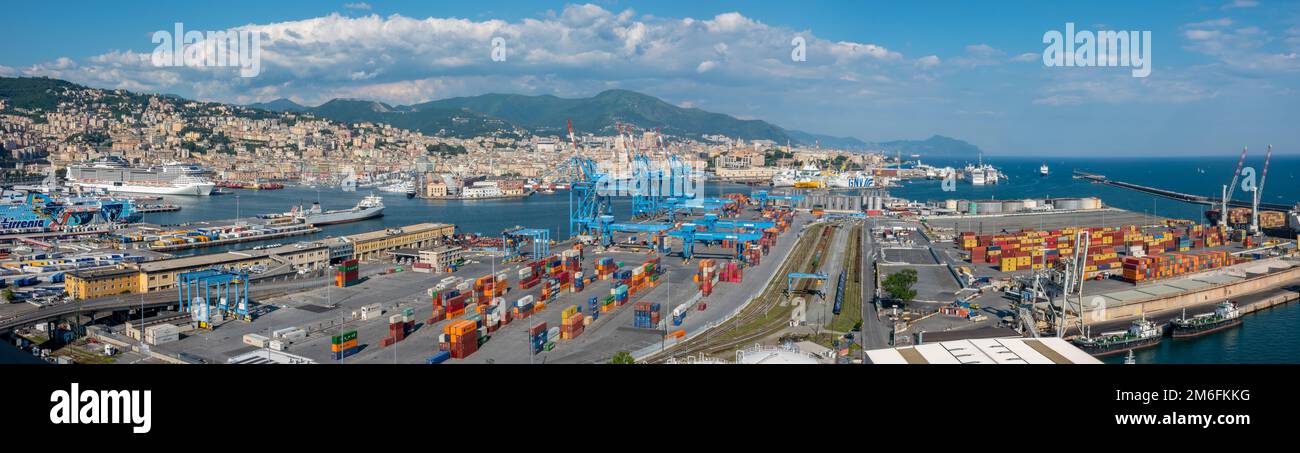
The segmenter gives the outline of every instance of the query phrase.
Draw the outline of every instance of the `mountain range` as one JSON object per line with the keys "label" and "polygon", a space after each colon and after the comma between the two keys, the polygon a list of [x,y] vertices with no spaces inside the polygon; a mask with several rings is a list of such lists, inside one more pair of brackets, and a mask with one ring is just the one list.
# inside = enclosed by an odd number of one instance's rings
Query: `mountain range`
{"label": "mountain range", "polygon": [[459,128],[454,135],[469,136],[464,132],[491,130],[493,126],[505,128],[512,126],[535,133],[562,135],[566,134],[564,119],[572,120],[574,130],[613,135],[616,123],[631,124],[642,130],[660,128],[667,134],[697,138],[713,133],[750,140],[771,140],[779,144],[792,143],[851,150],[885,150],[948,157],[967,157],[980,153],[979,148],[963,141],[937,135],[925,140],[901,140],[879,143],[867,142],[854,137],[839,137],[786,129],[761,120],[744,120],[723,114],[676,106],[652,96],[626,90],[608,90],[588,98],[562,98],[550,95],[489,94],[451,98],[404,106],[395,106],[373,101],[335,99],[315,107],[303,106],[287,99],[248,105],[250,107],[285,112],[304,112],[339,121],[349,122],[364,121],[382,122],[427,133],[435,133],[448,127],[447,117],[459,118]]}
{"label": "mountain range", "polygon": [[[780,145],[790,143],[859,151],[876,150],[921,155],[928,158],[955,157],[971,157],[980,153],[979,148],[963,141],[937,135],[925,140],[902,140],[874,143],[851,137],[839,137],[786,129],[762,120],[748,120],[694,108],[679,107],[652,96],[628,90],[612,89],[584,98],[562,98],[550,95],[488,94],[444,99],[410,105],[395,106],[376,101],[352,99],[334,99],[314,107],[305,106],[285,98],[244,106],[265,111],[308,113],[319,117],[347,123],[369,122],[382,123],[431,135],[469,137],[499,133],[526,132],[544,134],[565,135],[566,121],[571,121],[577,133],[614,134],[616,123],[629,124],[641,130],[661,129],[666,135],[699,139],[707,135],[721,135],[749,140],[770,140]],[[48,110],[57,105],[64,89],[80,86],[56,79],[0,77],[0,99],[9,99],[11,106],[28,108],[39,107]]]}

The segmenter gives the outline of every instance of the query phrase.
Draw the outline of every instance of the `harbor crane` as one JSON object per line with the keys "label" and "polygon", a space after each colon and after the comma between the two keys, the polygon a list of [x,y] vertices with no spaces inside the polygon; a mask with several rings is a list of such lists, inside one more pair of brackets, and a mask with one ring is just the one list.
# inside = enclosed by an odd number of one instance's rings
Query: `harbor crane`
{"label": "harbor crane", "polygon": [[1227,206],[1228,202],[1232,197],[1243,168],[1247,153],[1248,147],[1243,147],[1233,178],[1230,184],[1223,187],[1223,194],[1221,200],[1219,225],[1227,227],[1227,222],[1228,210]]}
{"label": "harbor crane", "polygon": [[1262,174],[1258,185],[1253,188],[1252,205],[1252,218],[1250,230],[1253,235],[1257,235],[1261,232],[1259,226],[1259,207],[1262,194],[1267,179],[1268,169],[1271,158],[1272,145],[1268,145]]}

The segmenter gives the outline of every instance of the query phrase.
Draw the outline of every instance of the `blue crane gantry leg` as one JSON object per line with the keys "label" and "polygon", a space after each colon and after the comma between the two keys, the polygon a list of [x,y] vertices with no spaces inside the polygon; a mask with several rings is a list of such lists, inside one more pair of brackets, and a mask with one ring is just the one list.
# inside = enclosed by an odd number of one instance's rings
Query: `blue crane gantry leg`
{"label": "blue crane gantry leg", "polygon": [[599,216],[611,214],[611,208],[609,192],[602,184],[609,184],[608,178],[603,174],[597,172],[595,162],[589,159],[575,156],[569,160],[571,187],[569,194],[569,236],[573,237],[582,234],[590,234],[598,227],[597,220]]}
{"label": "blue crane gantry leg", "polygon": [[537,259],[549,255],[550,250],[549,248],[550,244],[549,230],[543,229],[517,228],[518,229],[504,231],[502,237],[503,260],[510,260],[522,256],[520,248],[525,240],[531,241],[532,251],[532,258]]}
{"label": "blue crane gantry leg", "polygon": [[200,327],[211,328],[211,320],[210,313],[213,305],[213,296],[217,296],[216,310],[224,315],[233,314],[235,318],[251,322],[251,313],[249,309],[249,289],[248,274],[244,272],[233,272],[217,269],[206,269],[183,273],[178,276],[178,310],[182,312],[189,311],[194,313],[194,320],[200,322]]}

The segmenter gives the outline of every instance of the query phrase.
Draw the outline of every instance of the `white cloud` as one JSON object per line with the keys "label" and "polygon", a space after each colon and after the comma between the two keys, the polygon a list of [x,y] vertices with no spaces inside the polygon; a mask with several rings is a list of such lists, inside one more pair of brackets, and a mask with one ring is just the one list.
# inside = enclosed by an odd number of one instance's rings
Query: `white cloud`
{"label": "white cloud", "polygon": [[354,3],[345,3],[344,7],[348,9],[363,10],[371,10],[372,6],[365,2],[358,2]]}
{"label": "white cloud", "polygon": [[[258,78],[238,78],[236,70],[225,68],[162,68],[149,65],[148,53],[155,47],[144,37],[136,50],[108,53],[78,61],[60,59],[17,71],[27,75],[46,75],[99,86],[174,93],[224,102],[264,93],[267,98],[296,96],[309,102],[324,102],[329,96],[362,97],[372,94],[386,103],[411,103],[433,96],[473,95],[484,91],[589,95],[611,83],[635,90],[678,83],[706,92],[703,83],[760,88],[761,92],[793,83],[827,83],[826,90],[879,75],[899,75],[914,66],[902,54],[877,43],[823,40],[809,32],[770,26],[733,11],[705,19],[640,17],[631,10],[613,11],[592,4],[567,6],[559,12],[515,21],[368,15],[354,17],[338,14],[300,20],[238,26],[261,35],[262,67]],[[797,34],[806,39],[807,60],[800,62],[791,61],[791,38]],[[492,41],[496,37],[505,39],[506,61],[492,61]],[[710,82],[695,80],[699,73],[710,73]]]}
{"label": "white cloud", "polygon": [[1011,61],[1018,62],[1032,62],[1041,61],[1042,57],[1042,53],[1023,53],[1011,58]]}
{"label": "white cloud", "polygon": [[1226,9],[1245,8],[1252,8],[1258,6],[1259,2],[1256,0],[1235,0],[1231,2],[1222,6],[1221,9],[1228,10]]}
{"label": "white cloud", "polygon": [[935,55],[931,55],[923,57],[917,59],[915,64],[918,67],[925,69],[931,68],[939,65],[941,61],[939,57]]}

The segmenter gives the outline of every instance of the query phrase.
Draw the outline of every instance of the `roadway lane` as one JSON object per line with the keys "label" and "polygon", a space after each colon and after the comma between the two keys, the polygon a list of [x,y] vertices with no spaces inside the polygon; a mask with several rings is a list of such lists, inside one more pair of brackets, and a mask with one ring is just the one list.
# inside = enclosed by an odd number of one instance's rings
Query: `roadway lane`
{"label": "roadway lane", "polygon": [[859,256],[862,261],[862,315],[863,323],[862,330],[858,336],[860,344],[866,350],[876,349],[888,347],[889,326],[878,319],[879,311],[878,302],[875,297],[876,288],[875,283],[876,260],[880,252],[871,230],[876,226],[875,219],[868,218],[864,223],[862,230],[862,249]]}

